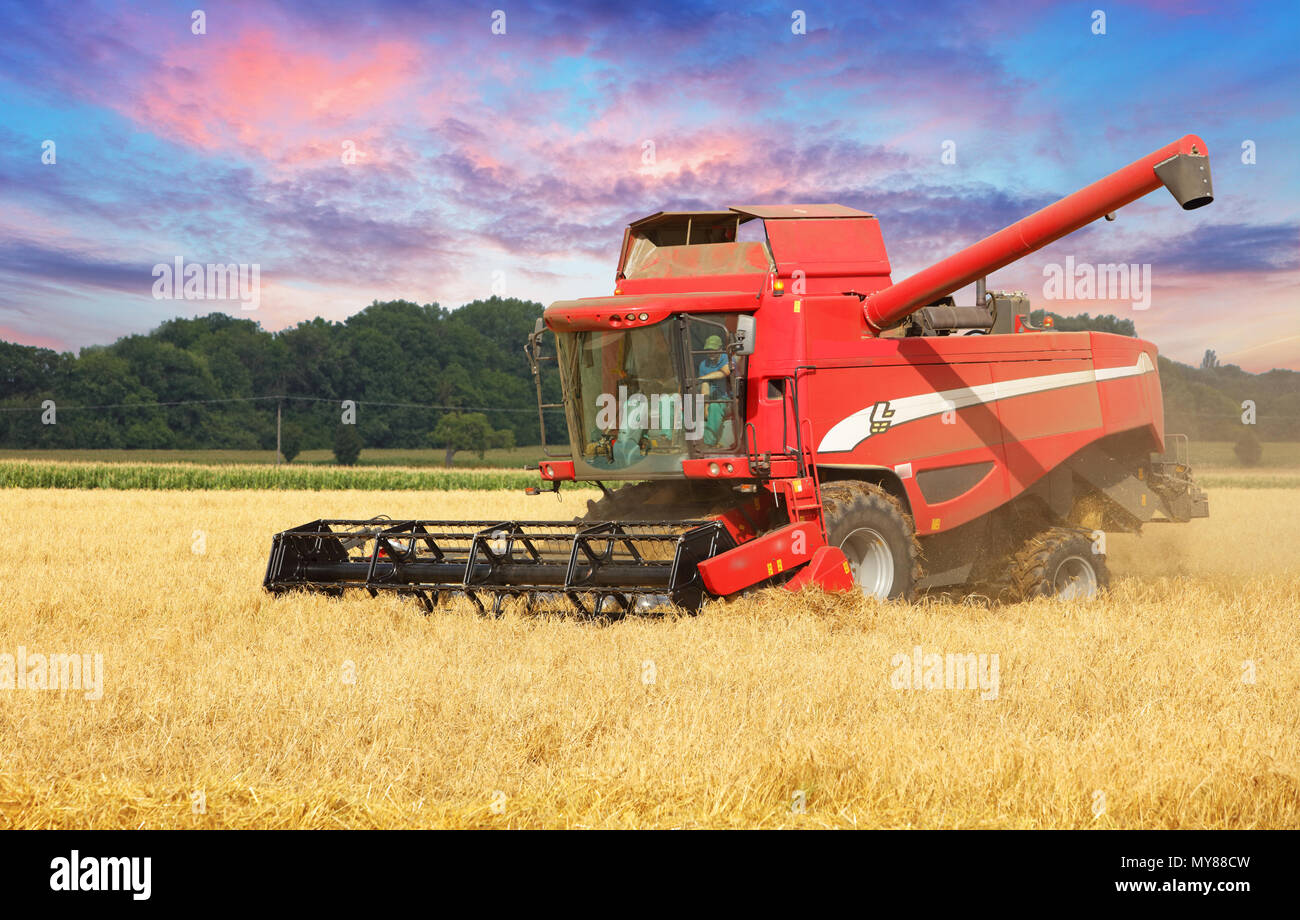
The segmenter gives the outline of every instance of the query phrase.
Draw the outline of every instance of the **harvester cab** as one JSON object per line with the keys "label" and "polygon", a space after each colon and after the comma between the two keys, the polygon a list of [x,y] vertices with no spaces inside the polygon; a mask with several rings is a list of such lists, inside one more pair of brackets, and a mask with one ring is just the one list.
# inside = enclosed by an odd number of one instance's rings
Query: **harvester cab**
{"label": "harvester cab", "polygon": [[[1155,346],[1136,338],[1092,332],[1060,332],[1033,327],[1024,294],[987,291],[988,274],[1164,185],[1188,211],[1212,201],[1205,142],[1191,134],[896,284],[879,224],[873,214],[837,205],[780,205],[652,214],[625,229],[611,295],[553,303],[524,347],[534,375],[545,458],[537,466],[545,492],[569,482],[592,482],[604,492],[576,521],[317,521],[276,535],[264,585],[268,590],[393,591],[415,595],[430,608],[444,595],[463,594],[486,611],[515,598],[530,606],[559,601],[585,614],[611,616],[675,606],[696,612],[708,599],[773,585],[860,591],[881,598],[909,597],[921,590],[954,588],[1012,598],[1093,596],[1107,585],[1103,533],[1207,515],[1207,501],[1192,479],[1183,441],[1165,435]],[[547,428],[547,410],[564,410],[564,438]],[[976,304],[958,307],[951,295],[975,282]],[[549,375],[558,375],[561,401],[546,401]]]}

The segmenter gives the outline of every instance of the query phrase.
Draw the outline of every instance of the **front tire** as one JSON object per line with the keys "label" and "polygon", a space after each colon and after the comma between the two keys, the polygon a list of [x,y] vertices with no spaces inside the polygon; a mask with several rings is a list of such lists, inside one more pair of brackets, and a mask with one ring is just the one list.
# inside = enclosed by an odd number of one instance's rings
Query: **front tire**
{"label": "front tire", "polygon": [[921,574],[919,549],[912,520],[898,500],[878,486],[859,481],[839,481],[823,485],[820,490],[829,545],[840,547],[848,560],[854,580],[864,595],[881,599],[912,599]]}

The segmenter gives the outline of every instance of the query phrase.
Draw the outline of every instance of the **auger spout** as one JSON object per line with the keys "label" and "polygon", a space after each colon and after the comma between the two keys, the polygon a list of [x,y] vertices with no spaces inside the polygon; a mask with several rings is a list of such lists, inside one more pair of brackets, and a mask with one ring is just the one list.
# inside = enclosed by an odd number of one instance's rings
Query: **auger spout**
{"label": "auger spout", "polygon": [[907,278],[866,297],[863,308],[868,325],[877,332],[892,327],[917,310],[985,276],[1126,205],[1164,185],[1185,210],[1206,206],[1214,199],[1206,144],[1199,136],[1189,134]]}

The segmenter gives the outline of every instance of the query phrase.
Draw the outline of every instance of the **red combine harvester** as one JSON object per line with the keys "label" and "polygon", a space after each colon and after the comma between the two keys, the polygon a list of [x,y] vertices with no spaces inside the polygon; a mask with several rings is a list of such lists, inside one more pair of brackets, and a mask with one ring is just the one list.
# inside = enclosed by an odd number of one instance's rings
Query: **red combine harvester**
{"label": "red combine harvester", "polygon": [[[545,442],[545,409],[564,408],[569,435],[568,454],[539,464],[543,491],[558,491],[565,481],[593,482],[606,493],[577,521],[319,520],[275,536],[264,587],[276,593],[301,588],[339,594],[349,588],[412,594],[430,609],[446,594],[462,594],[496,614],[506,599],[571,604],[587,615],[613,616],[674,606],[697,612],[707,599],[780,583],[793,590],[809,584],[892,599],[947,588],[1008,598],[1092,596],[1108,584],[1102,533],[1208,516],[1208,501],[1190,477],[1185,438],[1165,435],[1155,345],[1120,335],[1035,329],[1024,295],[986,291],[985,276],[1164,185],[1188,211],[1213,200],[1205,142],[1190,134],[908,278],[894,284],[879,224],[873,215],[837,205],[783,205],[653,214],[625,230],[614,295],[553,303],[528,342]],[[544,404],[541,375],[559,371],[564,402]],[[975,305],[957,307],[949,295],[975,281]],[[543,353],[546,333],[555,335],[556,353]]]}

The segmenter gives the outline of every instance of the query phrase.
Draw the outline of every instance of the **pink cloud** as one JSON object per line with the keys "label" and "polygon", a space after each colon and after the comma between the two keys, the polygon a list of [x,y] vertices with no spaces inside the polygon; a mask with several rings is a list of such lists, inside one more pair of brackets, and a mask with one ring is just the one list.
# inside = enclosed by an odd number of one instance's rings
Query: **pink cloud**
{"label": "pink cloud", "polygon": [[[415,42],[391,38],[359,46],[352,42],[347,51],[306,47],[300,36],[291,41],[266,29],[248,30],[229,42],[209,37],[197,45],[175,46],[163,54],[161,67],[147,79],[137,98],[118,104],[119,109],[159,133],[206,150],[244,148],[280,163],[299,163],[338,158],[343,140],[376,139],[372,119],[411,91],[419,72],[420,48]],[[364,138],[353,137],[360,130]]]}
{"label": "pink cloud", "polygon": [[7,325],[0,325],[0,341],[17,343],[17,344],[51,349],[57,351],[67,350],[67,346],[62,340],[47,336],[29,333]]}

